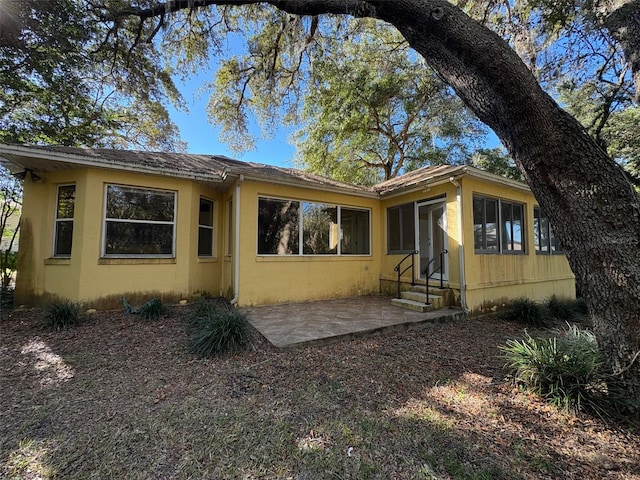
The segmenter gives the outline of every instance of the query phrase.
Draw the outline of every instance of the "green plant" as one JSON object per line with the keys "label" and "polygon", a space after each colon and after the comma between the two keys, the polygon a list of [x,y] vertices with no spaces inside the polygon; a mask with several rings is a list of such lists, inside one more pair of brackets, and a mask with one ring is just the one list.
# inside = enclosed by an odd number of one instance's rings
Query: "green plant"
{"label": "green plant", "polygon": [[515,382],[540,395],[558,407],[575,410],[586,410],[605,416],[629,406],[623,396],[617,394],[616,379],[607,375],[595,337],[592,332],[575,326],[570,326],[566,329],[552,331],[553,336],[549,338],[533,338],[527,334],[523,340],[511,340],[501,347],[507,372],[512,376]]}
{"label": "green plant", "polygon": [[126,313],[131,314],[140,315],[141,320],[156,320],[166,309],[159,298],[154,298],[148,301],[139,308],[134,308],[123,295],[122,300],[123,305]]}
{"label": "green plant", "polygon": [[527,325],[539,327],[544,326],[548,326],[549,320],[549,315],[545,307],[527,298],[522,298],[511,301],[507,304],[503,310],[499,313],[499,317],[505,320],[512,321],[516,321]]}
{"label": "green plant", "polygon": [[188,351],[202,357],[207,357],[240,350],[246,345],[249,334],[249,323],[245,315],[237,310],[229,310],[204,299],[199,301],[189,321],[189,336]]}
{"label": "green plant", "polygon": [[551,317],[567,321],[571,321],[580,320],[580,318],[588,314],[587,306],[583,299],[567,300],[560,300],[554,294],[546,303],[546,307],[548,312]]}
{"label": "green plant", "polygon": [[161,314],[165,312],[166,308],[162,303],[160,299],[154,298],[143,305],[139,308],[137,312],[142,320],[154,320],[158,319]]}
{"label": "green plant", "polygon": [[59,303],[55,303],[49,306],[46,313],[46,318],[50,327],[57,331],[62,330],[66,330],[73,327],[81,322],[81,315],[80,317],[81,306],[79,303],[68,300]]}

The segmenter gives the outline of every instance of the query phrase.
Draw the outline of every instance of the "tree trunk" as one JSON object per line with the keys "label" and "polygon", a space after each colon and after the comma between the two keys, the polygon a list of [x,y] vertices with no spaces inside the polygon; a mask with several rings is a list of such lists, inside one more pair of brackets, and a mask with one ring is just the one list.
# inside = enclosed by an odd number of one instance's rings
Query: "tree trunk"
{"label": "tree trunk", "polygon": [[[470,109],[497,134],[521,170],[542,208],[546,211],[565,250],[572,269],[581,284],[592,317],[596,335],[610,371],[622,376],[628,397],[640,402],[640,361],[637,354],[640,349],[640,253],[638,249],[640,236],[640,206],[634,190],[624,173],[591,138],[577,121],[564,111],[540,87],[529,70],[504,40],[466,15],[455,6],[443,0],[305,0],[270,0],[271,4],[292,14],[311,15],[329,13],[378,18],[395,26],[413,47],[454,89]],[[200,0],[203,4],[260,3],[256,1],[230,2],[215,0]],[[186,8],[191,0],[175,0],[169,8]],[[143,15],[152,16],[148,9]]]}

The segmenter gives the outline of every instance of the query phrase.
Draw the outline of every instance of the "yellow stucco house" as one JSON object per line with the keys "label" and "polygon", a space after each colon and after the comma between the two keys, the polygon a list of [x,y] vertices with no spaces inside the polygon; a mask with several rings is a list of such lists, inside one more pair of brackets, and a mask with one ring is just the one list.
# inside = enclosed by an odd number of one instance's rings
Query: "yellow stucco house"
{"label": "yellow stucco house", "polygon": [[[395,266],[404,258],[400,287],[405,291],[412,284],[443,286],[451,303],[477,313],[516,297],[543,300],[550,297],[575,298],[575,280],[548,221],[526,185],[467,166],[427,167],[369,188],[351,185],[296,170],[234,160],[222,156],[14,145],[0,145],[0,162],[12,172],[25,175],[18,275],[15,296],[17,304],[33,305],[56,299],[78,300],[100,309],[118,305],[122,296],[141,299],[159,295],[167,301],[190,299],[202,294],[225,295],[241,306],[296,302],[359,295],[396,292],[398,276]],[[403,271],[414,259],[414,268]]]}

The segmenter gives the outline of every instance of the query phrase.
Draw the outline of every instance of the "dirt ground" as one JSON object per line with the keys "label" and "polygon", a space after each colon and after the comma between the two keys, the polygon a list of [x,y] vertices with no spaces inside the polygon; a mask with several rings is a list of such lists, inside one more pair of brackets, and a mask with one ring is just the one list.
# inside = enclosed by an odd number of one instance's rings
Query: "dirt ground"
{"label": "dirt ground", "polygon": [[262,479],[453,479],[640,479],[640,435],[634,426],[611,425],[591,416],[560,411],[504,380],[498,346],[525,333],[522,326],[487,317],[458,323],[438,324],[407,332],[377,335],[288,351],[277,350],[254,331],[249,349],[234,355],[201,360],[186,352],[185,319],[191,306],[175,306],[158,320],[144,322],[121,312],[93,312],[81,326],[56,333],[42,326],[43,311],[2,312],[0,323],[0,478],[106,479],[221,478]]}

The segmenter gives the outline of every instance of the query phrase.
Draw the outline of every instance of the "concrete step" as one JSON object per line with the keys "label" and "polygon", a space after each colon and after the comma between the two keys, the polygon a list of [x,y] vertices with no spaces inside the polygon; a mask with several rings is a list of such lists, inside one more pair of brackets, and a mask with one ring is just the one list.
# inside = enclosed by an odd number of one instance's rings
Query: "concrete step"
{"label": "concrete step", "polygon": [[[426,304],[426,292],[410,291],[401,292],[401,298],[419,303]],[[429,303],[434,305],[435,308],[441,308],[444,302],[442,296],[429,293]]]}
{"label": "concrete step", "polygon": [[423,302],[425,301],[418,301],[402,298],[393,298],[391,300],[391,304],[398,307],[414,311],[421,312],[425,312],[438,309],[438,308],[434,302],[428,305]]}
{"label": "concrete step", "polygon": [[[437,295],[442,295],[443,292],[447,292],[450,290],[447,288],[440,289],[439,287],[434,286],[430,286],[428,287],[430,293]],[[426,285],[420,285],[416,284],[416,285],[409,286],[409,291],[421,292],[425,293],[427,289]]]}

